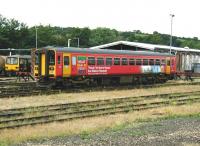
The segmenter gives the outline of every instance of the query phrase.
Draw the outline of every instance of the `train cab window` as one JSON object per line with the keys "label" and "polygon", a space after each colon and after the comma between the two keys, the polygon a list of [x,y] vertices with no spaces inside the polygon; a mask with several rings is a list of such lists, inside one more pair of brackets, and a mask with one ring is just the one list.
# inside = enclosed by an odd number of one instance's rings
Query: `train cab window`
{"label": "train cab window", "polygon": [[104,65],[104,59],[102,58],[97,58],[97,65]]}
{"label": "train cab window", "polygon": [[122,58],[122,65],[128,65],[128,59],[126,58]]}
{"label": "train cab window", "polygon": [[142,60],[140,59],[136,59],[136,65],[141,65],[142,64]]}
{"label": "train cab window", "polygon": [[54,53],[50,53],[49,56],[49,65],[55,65],[55,54]]}
{"label": "train cab window", "polygon": [[59,55],[58,58],[57,63],[60,64],[60,61],[61,59]]}
{"label": "train cab window", "polygon": [[16,57],[7,57],[6,62],[7,64],[11,64],[14,65],[18,64],[18,58]]}
{"label": "train cab window", "polygon": [[88,65],[95,65],[95,57],[88,57]]}
{"label": "train cab window", "polygon": [[158,59],[156,59],[155,65],[160,65],[160,60]]}
{"label": "train cab window", "polygon": [[39,63],[39,58],[37,53],[35,56],[35,65],[38,65]]}
{"label": "train cab window", "polygon": [[135,59],[131,58],[130,60],[129,58],[129,65],[135,65]]}
{"label": "train cab window", "polygon": [[148,59],[143,59],[143,65],[148,65]]}
{"label": "train cab window", "polygon": [[114,65],[120,65],[120,58],[114,58]]}
{"label": "train cab window", "polygon": [[69,65],[69,56],[64,56],[64,65]]}
{"label": "train cab window", "polygon": [[149,65],[154,65],[154,59],[150,59],[149,61]]}
{"label": "train cab window", "polygon": [[165,65],[166,64],[165,59],[162,59],[161,64],[161,65]]}
{"label": "train cab window", "polygon": [[112,64],[112,58],[106,58],[106,65],[111,66]]}

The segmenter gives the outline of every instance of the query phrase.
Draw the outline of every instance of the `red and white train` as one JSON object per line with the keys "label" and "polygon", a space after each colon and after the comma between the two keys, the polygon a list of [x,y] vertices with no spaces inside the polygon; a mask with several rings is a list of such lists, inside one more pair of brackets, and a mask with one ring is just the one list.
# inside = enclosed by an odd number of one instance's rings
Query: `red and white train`
{"label": "red and white train", "polygon": [[176,73],[176,57],[173,55],[163,53],[151,52],[137,51],[115,50],[87,49],[75,48],[46,47],[35,50],[35,60],[34,73],[35,77],[39,79],[40,82],[51,83],[61,83],[64,85],[69,85],[78,83],[97,84],[106,84],[115,83],[113,84],[128,83],[134,84],[141,83],[164,82],[169,79],[173,78]]}

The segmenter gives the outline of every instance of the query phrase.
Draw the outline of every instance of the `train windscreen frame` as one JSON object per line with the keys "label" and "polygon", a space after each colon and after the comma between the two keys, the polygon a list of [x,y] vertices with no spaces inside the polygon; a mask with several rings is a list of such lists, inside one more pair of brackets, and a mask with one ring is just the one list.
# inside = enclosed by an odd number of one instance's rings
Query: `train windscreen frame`
{"label": "train windscreen frame", "polygon": [[6,64],[15,65],[19,64],[18,63],[18,58],[16,57],[7,57],[6,60]]}

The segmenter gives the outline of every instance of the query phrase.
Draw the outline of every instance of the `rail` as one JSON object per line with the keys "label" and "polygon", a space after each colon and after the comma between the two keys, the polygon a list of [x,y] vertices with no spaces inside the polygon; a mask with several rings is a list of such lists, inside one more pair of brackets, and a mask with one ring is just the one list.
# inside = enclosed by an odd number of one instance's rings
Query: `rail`
{"label": "rail", "polygon": [[184,104],[200,102],[200,90],[195,92],[180,93],[168,94],[163,94],[147,96],[130,97],[124,98],[112,99],[81,102],[72,103],[60,104],[41,106],[21,108],[2,110],[0,112],[0,129],[15,128],[24,126],[42,124],[54,122],[66,121],[83,118],[107,115],[111,114],[124,113],[132,111],[137,111],[155,108],[163,107],[171,105],[184,105]]}

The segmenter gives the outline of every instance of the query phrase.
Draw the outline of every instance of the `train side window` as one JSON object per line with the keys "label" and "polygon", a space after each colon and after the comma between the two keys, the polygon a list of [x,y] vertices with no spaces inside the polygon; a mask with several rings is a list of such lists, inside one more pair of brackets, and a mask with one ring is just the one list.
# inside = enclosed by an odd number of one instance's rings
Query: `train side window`
{"label": "train side window", "polygon": [[72,65],[75,66],[76,64],[76,56],[72,56]]}
{"label": "train side window", "polygon": [[131,58],[130,60],[129,58],[129,65],[135,65],[135,59]]}
{"label": "train side window", "polygon": [[60,61],[61,59],[59,55],[58,58],[57,63],[60,64]]}
{"label": "train side window", "polygon": [[120,58],[114,58],[114,65],[120,65]]}
{"label": "train side window", "polygon": [[64,65],[69,65],[69,56],[64,56]]}
{"label": "train side window", "polygon": [[126,58],[122,58],[122,65],[128,65],[128,59]]}
{"label": "train side window", "polygon": [[156,59],[156,63],[154,64],[159,65],[160,65],[160,60],[158,59]]}
{"label": "train side window", "polygon": [[106,65],[107,65],[111,66],[112,64],[112,58],[106,58]]}
{"label": "train side window", "polygon": [[22,58],[19,59],[19,64],[22,65],[26,64],[26,60]]}
{"label": "train side window", "polygon": [[149,65],[154,65],[154,59],[150,59],[149,61]]}
{"label": "train side window", "polygon": [[142,64],[142,60],[140,59],[136,59],[136,65],[141,65]]}
{"label": "train side window", "polygon": [[165,59],[162,59],[161,64],[164,65],[166,64]]}
{"label": "train side window", "polygon": [[104,59],[102,58],[97,58],[97,65],[104,65]]}
{"label": "train side window", "polygon": [[88,65],[95,65],[95,57],[88,57]]}
{"label": "train side window", "polygon": [[167,60],[167,66],[170,66],[170,60]]}
{"label": "train side window", "polygon": [[148,65],[148,59],[143,59],[143,65]]}

